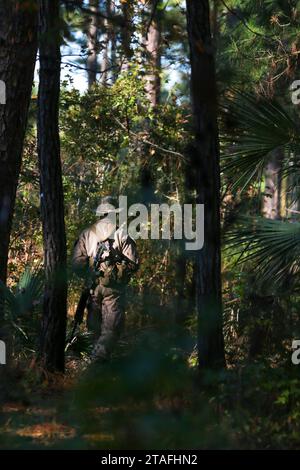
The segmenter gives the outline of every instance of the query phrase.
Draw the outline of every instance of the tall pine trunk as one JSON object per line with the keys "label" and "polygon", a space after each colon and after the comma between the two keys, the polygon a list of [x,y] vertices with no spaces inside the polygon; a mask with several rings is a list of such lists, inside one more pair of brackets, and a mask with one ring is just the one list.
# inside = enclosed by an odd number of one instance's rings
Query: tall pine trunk
{"label": "tall pine trunk", "polygon": [[151,105],[154,107],[159,104],[160,96],[160,81],[161,53],[161,35],[160,20],[158,10],[159,0],[151,0],[150,5],[148,22],[145,40],[146,57],[147,61],[146,65],[147,73],[145,78],[147,82],[145,86],[147,95]]}
{"label": "tall pine trunk", "polygon": [[121,48],[121,58],[122,62],[121,69],[124,70],[128,70],[129,64],[132,59],[133,53],[131,41],[131,33],[129,25],[132,20],[133,12],[133,5],[127,1],[121,3],[122,14],[124,19],[125,27],[121,28],[120,34]]}
{"label": "tall pine trunk", "polygon": [[0,181],[0,279],[6,283],[8,254],[11,228],[17,187],[21,164],[23,143],[26,128],[28,109],[30,101],[37,47],[37,1],[26,2],[14,0],[1,0],[0,5],[0,79],[2,83],[2,89],[6,88],[6,99],[1,100],[0,109],[0,160],[1,164]]}
{"label": "tall pine trunk", "polygon": [[90,22],[87,35],[88,39],[88,56],[87,60],[88,82],[88,87],[91,88],[94,83],[96,83],[97,78],[98,58],[97,49],[98,51],[98,19],[97,15],[98,9],[98,0],[89,0],[89,7],[90,11],[96,14],[91,15]]}
{"label": "tall pine trunk", "polygon": [[273,153],[272,158],[266,166],[265,171],[265,188],[264,195],[262,203],[262,213],[266,218],[275,219],[280,219],[281,215],[281,187],[282,165],[283,155],[281,149],[276,149]]}
{"label": "tall pine trunk", "polygon": [[219,148],[217,118],[217,95],[214,58],[210,25],[209,0],[186,0],[187,10],[187,27],[190,50],[191,76],[191,93],[194,122],[194,142],[191,152],[191,166],[194,171],[195,177],[196,203],[204,204],[205,217],[204,224],[204,247],[196,255],[196,295],[198,319],[198,356],[200,368],[210,368],[221,367],[225,365],[222,325],[221,265],[220,242],[220,187]]}
{"label": "tall pine trunk", "polygon": [[43,225],[44,257],[46,280],[44,296],[41,347],[41,353],[42,361],[46,369],[64,371],[64,356],[66,321],[67,299],[66,258],[66,242],[64,216],[64,204],[60,152],[60,145],[58,121],[59,111],[60,76],[60,65],[61,61],[60,48],[60,33],[59,0],[40,0],[39,50],[40,56],[40,75],[38,101],[38,149],[40,169],[41,209]]}
{"label": "tall pine trunk", "polygon": [[[103,23],[103,32],[101,40],[101,82],[103,85],[107,85],[109,75],[108,71],[109,67],[109,48],[111,37],[111,26],[106,18]],[[107,17],[111,16],[111,0],[106,0],[106,13]]]}

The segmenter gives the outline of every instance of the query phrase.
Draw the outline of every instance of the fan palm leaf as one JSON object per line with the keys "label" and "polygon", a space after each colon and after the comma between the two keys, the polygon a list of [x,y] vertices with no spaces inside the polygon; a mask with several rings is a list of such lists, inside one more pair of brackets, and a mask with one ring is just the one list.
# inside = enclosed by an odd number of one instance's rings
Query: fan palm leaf
{"label": "fan palm leaf", "polygon": [[[260,178],[264,168],[272,156],[273,151],[280,148],[295,155],[300,151],[300,136],[298,127],[295,120],[282,106],[279,102],[263,97],[258,98],[250,93],[233,90],[233,97],[225,100],[222,107],[223,122],[229,119],[234,125],[234,137],[229,133],[224,132],[222,138],[223,146],[225,146],[225,154],[222,159],[224,165],[223,169],[226,175],[233,181],[233,189],[244,189],[256,178]],[[298,158],[293,158],[286,167],[286,171],[293,171],[300,168]]]}
{"label": "fan palm leaf", "polygon": [[287,279],[295,278],[299,272],[300,252],[300,223],[274,220],[258,217],[253,218],[247,217],[242,217],[233,228],[230,229],[226,235],[227,247],[234,248],[235,254],[239,254],[238,264],[239,263],[252,261],[253,269],[260,280],[274,283],[279,283],[283,284]]}
{"label": "fan palm leaf", "polygon": [[27,267],[21,277],[17,285],[12,289],[8,288],[4,283],[0,281],[0,294],[2,305],[4,306],[4,310],[9,317],[13,319],[17,319],[27,313],[32,311],[40,299],[43,291],[44,278],[43,271],[40,267],[33,269]]}

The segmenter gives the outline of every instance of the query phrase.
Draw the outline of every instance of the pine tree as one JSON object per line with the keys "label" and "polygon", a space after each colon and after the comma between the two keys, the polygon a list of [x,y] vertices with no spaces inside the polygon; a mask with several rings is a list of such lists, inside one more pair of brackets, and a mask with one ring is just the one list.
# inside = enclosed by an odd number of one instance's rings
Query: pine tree
{"label": "pine tree", "polygon": [[59,107],[61,54],[60,53],[60,13],[59,0],[40,0],[39,31],[40,75],[38,101],[38,148],[40,171],[41,205],[43,228],[44,256],[46,283],[44,295],[41,346],[41,354],[43,363],[46,369],[63,371],[67,305],[66,250],[66,241],[64,217],[64,202],[60,154],[60,143],[58,121]]}
{"label": "pine tree", "polygon": [[8,250],[17,187],[21,164],[23,143],[26,126],[28,110],[31,94],[37,47],[37,1],[25,2],[14,0],[2,0],[0,4],[0,79],[5,87],[5,103],[0,104],[0,157],[1,165],[0,188],[0,279],[6,283],[7,272]]}
{"label": "pine tree", "polygon": [[194,144],[190,152],[191,168],[195,175],[196,202],[204,205],[204,247],[196,253],[196,295],[198,319],[198,358],[200,368],[224,366],[224,345],[222,329],[221,265],[220,242],[220,187],[219,148],[217,118],[217,97],[214,55],[210,27],[210,13],[208,0],[187,0],[187,27],[190,49],[191,75],[191,93],[194,122]]}

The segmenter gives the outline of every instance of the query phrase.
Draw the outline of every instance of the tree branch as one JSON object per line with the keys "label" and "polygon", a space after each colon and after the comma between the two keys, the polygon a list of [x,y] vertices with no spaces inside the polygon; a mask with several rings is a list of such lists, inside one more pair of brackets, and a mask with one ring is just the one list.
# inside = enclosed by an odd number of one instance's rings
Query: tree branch
{"label": "tree branch", "polygon": [[122,16],[124,15],[108,15],[98,10],[94,11],[89,8],[83,4],[82,0],[64,0],[66,7],[71,7],[79,9],[82,12],[90,16],[96,16],[96,17],[104,19],[122,28],[127,28],[132,31],[133,27],[133,26],[131,22],[126,21],[126,19]]}
{"label": "tree branch", "polygon": [[266,39],[273,40],[275,40],[275,35],[265,35],[265,34],[254,31],[248,24],[244,18],[244,17],[239,14],[239,13],[228,6],[224,0],[221,0],[221,2],[228,11],[230,13],[236,17],[246,28],[249,31],[257,36],[262,37]]}
{"label": "tree branch", "polygon": [[140,136],[129,129],[120,121],[117,118],[113,117],[113,118],[118,125],[128,133],[135,137],[136,139],[141,141],[146,144],[158,149],[165,153],[168,153],[181,158],[183,161],[187,162],[187,161],[186,157],[182,154],[178,152],[168,149],[162,147],[146,139],[141,139]]}

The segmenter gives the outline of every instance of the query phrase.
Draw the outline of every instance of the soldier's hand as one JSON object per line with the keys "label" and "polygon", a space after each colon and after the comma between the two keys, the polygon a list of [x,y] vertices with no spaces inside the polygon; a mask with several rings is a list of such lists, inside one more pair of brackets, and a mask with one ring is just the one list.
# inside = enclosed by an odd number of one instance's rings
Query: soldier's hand
{"label": "soldier's hand", "polygon": [[120,280],[123,278],[125,272],[126,266],[122,263],[117,263],[116,266],[117,274],[116,272],[117,276],[117,279]]}
{"label": "soldier's hand", "polygon": [[101,277],[101,282],[100,280],[101,285],[106,286],[108,286],[111,282],[111,273],[106,271],[104,272],[103,273]]}

